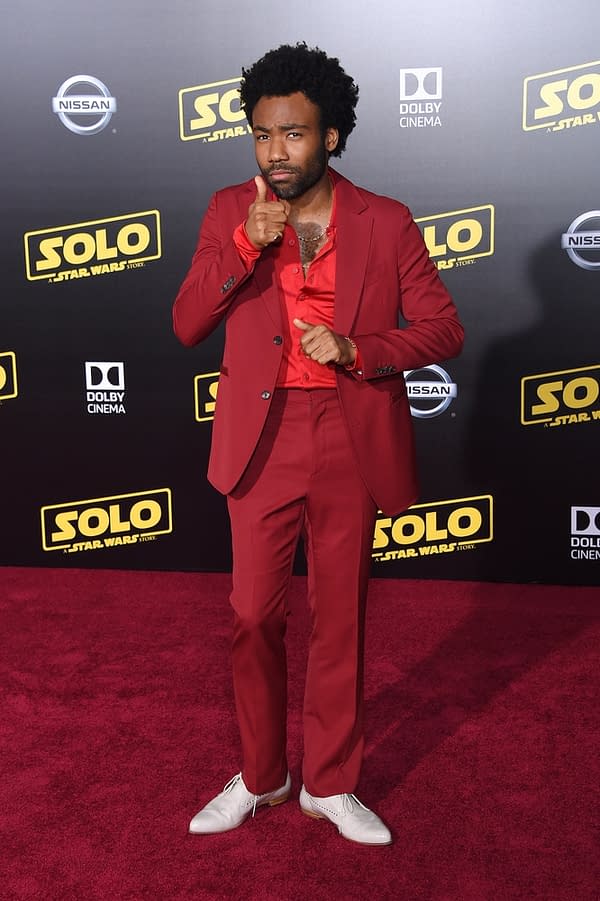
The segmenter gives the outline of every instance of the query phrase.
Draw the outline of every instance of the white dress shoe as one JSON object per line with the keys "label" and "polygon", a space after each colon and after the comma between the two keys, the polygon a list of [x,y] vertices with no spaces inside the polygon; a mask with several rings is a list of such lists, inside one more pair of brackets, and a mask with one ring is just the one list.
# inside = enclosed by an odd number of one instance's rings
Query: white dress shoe
{"label": "white dress shoe", "polygon": [[226,784],[223,790],[192,818],[189,827],[189,832],[195,834],[209,834],[229,831],[241,825],[250,814],[254,815],[256,808],[266,805],[275,806],[284,802],[288,799],[291,786],[290,773],[287,774],[285,785],[278,789],[264,794],[256,795],[250,792],[247,788],[240,772]]}
{"label": "white dress shoe", "polygon": [[358,843],[368,845],[388,845],[393,841],[390,831],[380,818],[372,811],[363,805],[353,794],[341,794],[325,797],[315,797],[310,795],[303,785],[300,795],[300,805],[302,812],[309,816],[322,819],[327,819],[336,825],[340,834],[345,838]]}

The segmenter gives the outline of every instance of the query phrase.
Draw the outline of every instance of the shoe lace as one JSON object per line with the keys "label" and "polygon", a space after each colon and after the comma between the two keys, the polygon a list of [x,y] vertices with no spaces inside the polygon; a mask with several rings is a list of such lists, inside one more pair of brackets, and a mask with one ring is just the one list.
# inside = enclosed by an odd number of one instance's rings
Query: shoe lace
{"label": "shoe lace", "polygon": [[[223,788],[223,794],[226,794],[232,791],[235,786],[242,780],[242,776],[241,772],[233,777]],[[255,794],[253,797],[252,814],[252,818],[256,817],[255,816],[256,808],[259,797],[260,796]]]}
{"label": "shoe lace", "polygon": [[348,812],[352,812],[354,803],[365,810],[369,809],[354,795],[350,793],[346,793],[344,796],[344,807]]}
{"label": "shoe lace", "polygon": [[241,773],[237,773],[224,787],[223,790],[223,794],[229,793],[238,783],[242,779]]}

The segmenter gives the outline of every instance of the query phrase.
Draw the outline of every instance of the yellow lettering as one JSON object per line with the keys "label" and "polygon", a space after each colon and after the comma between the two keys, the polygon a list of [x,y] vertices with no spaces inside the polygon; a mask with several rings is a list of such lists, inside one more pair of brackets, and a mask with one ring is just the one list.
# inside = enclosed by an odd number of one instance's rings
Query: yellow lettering
{"label": "yellow lettering", "polygon": [[117,247],[107,247],[107,236],[106,229],[99,229],[96,234],[97,255],[99,259],[109,259],[117,256]]}
{"label": "yellow lettering", "polygon": [[[482,516],[480,511],[474,507],[464,507],[452,511],[448,519],[448,528],[450,532],[454,537],[461,538],[473,535],[479,530],[482,524]],[[466,524],[460,525],[463,520],[466,520]]]}
{"label": "yellow lettering", "polygon": [[208,391],[213,400],[205,403],[204,407],[205,409],[205,413],[210,414],[215,412],[217,395],[219,383],[218,380],[211,382],[208,386]]}
{"label": "yellow lettering", "polygon": [[[96,244],[93,236],[88,233],[81,232],[68,236],[64,243],[63,252],[64,258],[73,265],[89,262],[94,256],[96,248]],[[77,249],[80,244],[82,248],[81,252]]]}
{"label": "yellow lettering", "polygon": [[389,543],[389,535],[383,530],[390,527],[392,522],[391,518],[384,518],[382,519],[377,519],[375,524],[373,548],[381,548],[386,547]]}
{"label": "yellow lettering", "polygon": [[[577,409],[588,406],[594,403],[600,394],[600,387],[597,381],[590,377],[579,377],[570,381],[564,388],[563,397],[566,405],[571,409]],[[579,389],[583,389],[583,394],[579,397],[575,394]]]}
{"label": "yellow lettering", "polygon": [[52,533],[52,540],[57,542],[62,541],[71,540],[76,537],[76,532],[72,524],[73,521],[77,519],[77,511],[64,511],[56,514],[55,519],[55,525],[61,530]]}
{"label": "yellow lettering", "polygon": [[[447,242],[450,248],[455,252],[466,252],[472,250],[481,242],[483,235],[483,229],[481,223],[474,219],[464,219],[453,223],[448,230],[447,237]],[[464,232],[468,233],[466,237],[463,241],[460,235]]]}
{"label": "yellow lettering", "polygon": [[219,102],[219,95],[216,93],[198,95],[194,101],[194,108],[199,117],[190,120],[190,130],[199,130],[212,127],[217,122],[217,118],[211,106]]}
{"label": "yellow lettering", "polygon": [[563,109],[563,103],[562,99],[558,97],[558,92],[565,91],[568,87],[568,83],[567,79],[563,79],[556,81],[543,84],[540,90],[540,99],[545,102],[546,106],[537,108],[534,113],[534,119],[539,119],[551,116],[556,116],[560,115]]}
{"label": "yellow lettering", "polygon": [[[580,76],[573,80],[569,87],[567,94],[567,99],[570,106],[574,109],[588,109],[600,102],[600,74],[596,73],[589,73]],[[591,93],[586,97],[582,97],[582,89],[591,88]]]}
{"label": "yellow lettering", "polygon": [[[219,103],[219,113],[222,119],[227,122],[237,122],[245,119],[245,113],[239,106],[240,95],[238,88],[233,88],[222,94]],[[237,109],[232,109],[232,104],[237,104]]]}
{"label": "yellow lettering", "polygon": [[148,246],[150,242],[150,231],[147,226],[142,223],[132,223],[122,227],[119,232],[117,238],[117,245],[122,254],[131,255],[143,252]]}
{"label": "yellow lettering", "polygon": [[109,518],[105,509],[97,507],[82,511],[79,517],[78,526],[80,533],[88,537],[93,537],[104,533],[109,528]]}
{"label": "yellow lettering", "polygon": [[[138,529],[150,528],[156,525],[160,520],[162,513],[161,508],[158,502],[153,500],[143,500],[135,503],[132,508],[130,514],[131,523]],[[143,515],[145,511],[149,515]]]}
{"label": "yellow lettering", "polygon": [[425,524],[422,518],[417,515],[408,513],[394,520],[392,528],[392,535],[395,542],[400,545],[414,543],[420,540],[425,534]]}
{"label": "yellow lettering", "polygon": [[532,407],[532,415],[552,413],[559,409],[559,402],[554,393],[561,391],[563,387],[563,381],[556,381],[540,384],[537,388],[537,396],[543,402],[540,404],[534,404]]}
{"label": "yellow lettering", "polygon": [[120,516],[119,504],[111,504],[109,508],[110,515],[109,519],[111,532],[117,532],[130,531],[131,525],[129,521],[121,521]]}
{"label": "yellow lettering", "polygon": [[427,512],[425,517],[426,523],[426,532],[427,540],[432,541],[447,538],[448,534],[447,529],[439,529],[437,526],[437,512],[433,511]]}
{"label": "yellow lettering", "polygon": [[59,236],[44,239],[40,242],[39,249],[43,258],[36,262],[36,270],[42,271],[59,268],[62,261],[60,255],[56,252],[56,248],[62,247],[63,239]]}
{"label": "yellow lettering", "polygon": [[447,251],[447,244],[436,244],[436,225],[429,225],[424,227],[423,232],[423,236],[430,255],[432,257],[444,255]]}

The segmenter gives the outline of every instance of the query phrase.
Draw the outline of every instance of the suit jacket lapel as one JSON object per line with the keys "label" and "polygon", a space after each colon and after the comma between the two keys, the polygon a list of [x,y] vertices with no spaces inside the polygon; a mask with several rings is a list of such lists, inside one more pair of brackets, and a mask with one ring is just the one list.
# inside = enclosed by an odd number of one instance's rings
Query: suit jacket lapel
{"label": "suit jacket lapel", "polygon": [[334,330],[342,334],[351,334],[357,313],[366,273],[373,228],[373,216],[367,204],[351,182],[335,172],[336,194],[336,284],[334,320]]}

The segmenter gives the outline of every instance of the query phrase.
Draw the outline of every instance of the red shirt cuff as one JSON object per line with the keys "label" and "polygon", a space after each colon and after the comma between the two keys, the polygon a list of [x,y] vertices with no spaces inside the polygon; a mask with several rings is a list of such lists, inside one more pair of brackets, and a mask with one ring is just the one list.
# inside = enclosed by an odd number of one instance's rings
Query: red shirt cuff
{"label": "red shirt cuff", "polygon": [[246,234],[244,223],[242,223],[234,230],[233,237],[233,242],[239,255],[247,270],[251,271],[256,260],[260,257],[261,251],[254,246]]}

